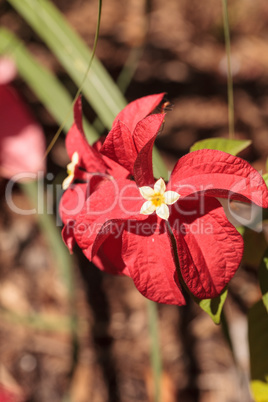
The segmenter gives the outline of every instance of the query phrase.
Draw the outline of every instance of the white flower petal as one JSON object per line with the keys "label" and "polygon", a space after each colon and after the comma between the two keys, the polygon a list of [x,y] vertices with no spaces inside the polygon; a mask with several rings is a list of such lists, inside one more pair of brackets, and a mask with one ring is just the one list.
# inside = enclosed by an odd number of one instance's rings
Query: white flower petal
{"label": "white flower petal", "polygon": [[173,204],[174,203],[179,199],[180,195],[180,194],[174,191],[166,191],[164,194],[165,203],[169,205]]}
{"label": "white flower petal", "polygon": [[146,201],[142,206],[140,212],[142,214],[148,215],[153,213],[156,209],[155,205],[153,205],[151,201]]}
{"label": "white flower petal", "polygon": [[155,193],[164,194],[166,189],[166,186],[164,180],[161,178],[157,180],[154,186],[154,191]]}
{"label": "white flower petal", "polygon": [[72,156],[72,162],[74,165],[78,164],[79,160],[79,156],[78,152],[74,152],[74,154]]}
{"label": "white flower petal", "polygon": [[62,184],[63,191],[64,190],[65,190],[69,187],[72,182],[74,178],[74,176],[75,175],[71,174],[67,176],[64,180]]}
{"label": "white flower petal", "polygon": [[151,198],[154,194],[154,189],[150,188],[152,187],[146,186],[142,186],[144,187],[140,187],[139,190],[143,198],[148,199],[146,200],[150,200]]}
{"label": "white flower petal", "polygon": [[167,205],[166,204],[162,204],[162,205],[156,208],[156,214],[161,218],[165,220],[168,220],[169,216],[169,209]]}

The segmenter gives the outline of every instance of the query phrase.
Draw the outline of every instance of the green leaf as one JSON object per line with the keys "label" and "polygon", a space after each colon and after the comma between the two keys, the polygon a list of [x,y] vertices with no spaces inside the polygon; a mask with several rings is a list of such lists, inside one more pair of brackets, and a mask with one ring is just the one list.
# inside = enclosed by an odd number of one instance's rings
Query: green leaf
{"label": "green leaf", "polygon": [[[2,28],[0,30],[0,53],[8,56],[13,59],[21,76],[54,118],[56,122],[60,125],[64,122],[64,131],[67,132],[73,123],[72,99],[69,93],[56,77],[40,64],[31,54],[26,48],[24,44],[12,33],[6,29]],[[88,139],[92,142],[98,139],[98,134],[88,122],[84,119],[84,128]]]}
{"label": "green leaf", "polygon": [[205,139],[197,142],[190,148],[190,152],[197,151],[195,150],[208,149],[219,150],[233,155],[237,155],[240,152],[245,149],[251,144],[251,140],[234,140],[223,138],[212,138],[210,139]]}
{"label": "green leaf", "polygon": [[268,315],[263,302],[260,300],[250,309],[248,317],[248,331],[250,355],[251,379],[251,385],[255,401],[256,402],[267,402],[268,388],[268,347],[267,349],[268,341]]}
{"label": "green leaf", "polygon": [[243,226],[238,226],[240,227],[236,227],[236,230],[241,234],[239,235],[244,236],[245,231],[245,227]]}
{"label": "green leaf", "polygon": [[265,173],[263,176],[263,178],[268,188],[268,173]]}
{"label": "green leaf", "polygon": [[262,261],[259,268],[259,278],[260,286],[262,293],[262,297],[264,305],[268,314],[268,249],[267,249],[262,259]]}
{"label": "green leaf", "polygon": [[226,289],[221,295],[216,298],[199,300],[195,298],[194,298],[197,303],[212,319],[214,323],[219,324],[221,320],[221,317],[222,309],[226,299],[228,291]]}

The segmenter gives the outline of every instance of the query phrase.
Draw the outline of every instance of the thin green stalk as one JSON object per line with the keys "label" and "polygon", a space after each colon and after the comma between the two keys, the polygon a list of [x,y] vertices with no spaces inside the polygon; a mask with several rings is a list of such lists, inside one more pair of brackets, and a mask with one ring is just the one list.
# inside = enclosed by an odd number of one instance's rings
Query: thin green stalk
{"label": "thin green stalk", "polygon": [[223,14],[223,18],[224,32],[226,52],[227,62],[227,80],[228,102],[228,109],[229,131],[229,138],[234,139],[234,108],[233,85],[232,73],[231,62],[231,55],[230,36],[228,10],[227,0],[222,0]]}
{"label": "thin green stalk", "polygon": [[151,344],[151,366],[153,371],[154,387],[154,402],[161,402],[161,381],[162,365],[160,349],[159,340],[158,318],[157,303],[147,300],[147,305],[149,324],[149,329]]}
{"label": "thin green stalk", "polygon": [[[15,35],[10,31],[4,28],[0,28],[0,53],[12,58],[15,62],[20,76],[32,90],[58,124],[60,126],[62,122],[66,122],[63,131],[67,132],[70,128],[73,122],[72,98],[70,94],[59,80],[47,69],[38,61],[34,57],[28,50],[23,42]],[[88,122],[85,118],[83,124],[86,135],[90,143],[95,142],[98,138],[98,134]],[[67,114],[70,117],[67,119]]]}
{"label": "thin green stalk", "polygon": [[93,48],[87,68],[84,75],[81,83],[72,102],[71,106],[66,116],[53,138],[46,150],[44,158],[46,158],[48,154],[51,150],[56,142],[64,127],[68,119],[73,112],[73,108],[78,98],[81,93],[83,86],[86,80],[92,64],[95,54],[97,46],[99,36],[100,24],[101,16],[102,4],[102,0],[99,0],[98,14],[97,25],[95,35]]}
{"label": "thin green stalk", "polygon": [[[78,87],[88,68],[89,62],[91,58],[91,52],[87,45],[75,31],[70,26],[64,17],[51,0],[7,0],[29,24],[45,43],[54,54]],[[101,119],[108,130],[112,125],[114,118],[126,104],[124,98],[111,78],[101,63],[94,57],[91,67],[83,86],[83,93],[92,107]]]}

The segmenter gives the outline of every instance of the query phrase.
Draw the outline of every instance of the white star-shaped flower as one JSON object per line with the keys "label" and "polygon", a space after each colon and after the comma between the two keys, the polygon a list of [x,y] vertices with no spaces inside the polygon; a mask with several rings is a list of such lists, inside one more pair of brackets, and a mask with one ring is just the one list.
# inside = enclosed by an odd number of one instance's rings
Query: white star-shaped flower
{"label": "white star-shaped flower", "polygon": [[140,212],[142,214],[148,215],[154,212],[161,218],[168,221],[169,215],[169,209],[167,205],[170,205],[174,203],[178,200],[181,195],[174,191],[166,191],[166,186],[164,180],[161,178],[155,182],[154,189],[148,186],[144,186],[139,188],[141,194],[143,198],[147,200],[142,206]]}

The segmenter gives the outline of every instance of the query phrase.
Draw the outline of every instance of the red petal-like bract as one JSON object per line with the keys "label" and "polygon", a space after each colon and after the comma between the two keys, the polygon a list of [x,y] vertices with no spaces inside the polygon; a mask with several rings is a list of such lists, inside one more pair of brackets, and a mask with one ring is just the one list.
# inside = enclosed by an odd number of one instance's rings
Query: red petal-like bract
{"label": "red petal-like bract", "polygon": [[154,183],[154,179],[152,161],[152,152],[154,144],[155,138],[154,136],[142,149],[138,155],[134,165],[134,177],[136,182],[139,187],[146,186],[152,186]]}
{"label": "red petal-like bract", "polygon": [[83,183],[72,186],[65,191],[60,201],[59,209],[61,218],[64,224],[64,227],[62,231],[62,237],[70,252],[72,252],[74,245],[75,241],[74,236],[74,226],[76,217],[81,211],[84,205],[86,199],[89,194],[90,189],[87,183]]}
{"label": "red petal-like bract", "polygon": [[[98,140],[92,147],[88,143],[83,130],[82,119],[82,106],[81,99],[79,96],[74,106],[74,122],[66,137],[66,148],[70,159],[72,159],[73,154],[77,152],[79,156],[79,167],[86,171],[88,173],[88,177],[93,174],[106,175],[110,175],[116,178],[126,178],[130,174],[123,166],[101,154],[99,151],[102,145],[102,141]],[[79,175],[83,177],[83,174]]]}
{"label": "red petal-like bract", "polygon": [[140,152],[158,133],[164,120],[165,114],[156,114],[145,117],[150,113],[151,113],[162,99],[164,94],[159,94],[143,98],[128,105],[116,118],[112,128],[107,137],[100,151],[104,155],[118,163],[126,169],[132,174],[135,162]]}
{"label": "red petal-like bract", "polygon": [[182,157],[177,163],[171,175],[168,188],[178,192],[183,196],[187,196],[194,193],[203,192],[207,195],[220,198],[229,198],[244,202],[252,202],[267,209],[268,205],[267,186],[259,173],[247,162],[240,158],[221,151],[204,149],[190,153]]}
{"label": "red petal-like bract", "polygon": [[113,126],[119,121],[123,122],[129,129],[132,135],[133,134],[137,124],[141,121],[147,116],[154,111],[155,108],[160,104],[164,96],[164,92],[159,94],[151,95],[143,97],[132,102],[127,105],[116,117],[114,121]]}
{"label": "red petal-like bract", "polygon": [[104,155],[118,163],[126,169],[132,174],[134,162],[137,156],[137,154],[131,132],[125,124],[121,121],[117,121],[110,132],[101,149],[101,151]]}
{"label": "red petal-like bract", "polygon": [[147,223],[153,228],[156,220],[149,217],[148,222],[143,222],[138,226],[133,225],[133,228],[123,233],[123,241],[124,247],[122,253],[122,257],[138,290],[146,297],[151,300],[161,303],[183,305],[185,302],[178,279],[169,238],[164,226],[158,225],[156,232],[145,230]]}
{"label": "red petal-like bract", "polygon": [[[144,200],[141,196],[135,183],[129,180],[114,180],[101,183],[97,190],[87,199],[82,210],[76,220],[75,231],[75,237],[78,244],[83,250],[86,249],[91,252],[92,246],[96,238],[99,233],[106,238],[108,233],[112,230],[112,233],[115,237],[120,235],[121,228],[119,223],[132,218],[140,220],[146,219],[145,215],[140,215],[139,212]],[[120,220],[112,228],[109,224],[109,220]],[[103,228],[104,223],[107,226],[105,232]],[[99,245],[102,243],[98,238]]]}
{"label": "red petal-like bract", "polygon": [[60,213],[62,221],[65,223],[74,218],[81,213],[86,199],[89,194],[88,184],[84,183],[81,183],[74,185],[69,188],[64,192],[60,201]]}
{"label": "red petal-like bract", "polygon": [[100,269],[108,273],[112,274],[121,275],[125,275],[130,276],[128,268],[122,259],[122,249],[123,245],[122,240],[122,236],[116,237],[111,235],[105,239],[105,240],[102,244],[100,250],[92,259],[91,253],[86,250],[84,250],[85,255],[94,262],[95,265]]}
{"label": "red petal-like bract", "polygon": [[212,298],[218,296],[234,275],[241,261],[243,250],[243,241],[241,236],[234,227],[230,224],[225,215],[220,203],[215,199],[201,196],[198,201],[194,201],[185,199],[173,206],[170,221],[171,227],[176,240],[181,272],[184,280],[189,290],[197,297],[201,299],[206,298]]}
{"label": "red petal-like bract", "polygon": [[146,186],[154,184],[154,180],[152,158],[152,153],[155,140],[158,132],[160,128],[163,123],[165,115],[164,114],[158,115],[149,116],[147,119],[151,118],[150,126],[152,126],[155,128],[150,130],[146,129],[146,125],[144,124],[146,119],[143,120],[143,124],[138,126],[139,131],[143,126],[143,130],[148,132],[146,136],[147,137],[147,141],[144,146],[140,140],[140,149],[134,164],[134,168],[133,172],[134,176],[136,182],[139,187]]}
{"label": "red petal-like bract", "polygon": [[165,118],[165,113],[160,113],[162,114],[154,114],[147,117],[140,121],[137,125],[133,133],[133,139],[137,153],[138,154],[151,139],[156,137],[156,136],[160,130]]}
{"label": "red petal-like bract", "polygon": [[79,165],[89,173],[95,173],[97,172],[102,173],[106,173],[106,168],[105,164],[102,159],[101,155],[92,147],[88,143],[85,136],[82,125],[82,109],[81,98],[78,98],[74,106],[74,115],[75,121],[73,125],[69,131],[66,137],[66,147],[70,160],[76,151],[79,155]]}

